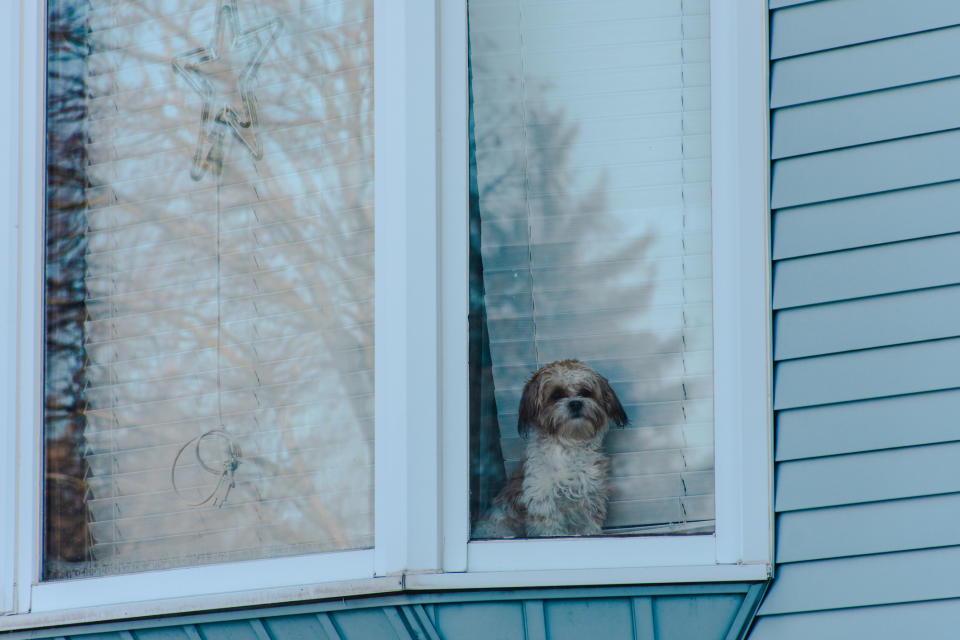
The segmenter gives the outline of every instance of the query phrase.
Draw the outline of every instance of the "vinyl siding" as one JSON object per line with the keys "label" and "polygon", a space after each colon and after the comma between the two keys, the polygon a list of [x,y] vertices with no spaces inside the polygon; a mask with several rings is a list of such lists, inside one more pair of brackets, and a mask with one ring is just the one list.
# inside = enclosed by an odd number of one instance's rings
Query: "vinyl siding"
{"label": "vinyl siding", "polygon": [[776,578],[761,607],[750,639],[953,637],[960,612],[960,473],[960,210],[960,4],[952,0],[821,0],[798,2],[771,0],[771,114],[775,450]]}

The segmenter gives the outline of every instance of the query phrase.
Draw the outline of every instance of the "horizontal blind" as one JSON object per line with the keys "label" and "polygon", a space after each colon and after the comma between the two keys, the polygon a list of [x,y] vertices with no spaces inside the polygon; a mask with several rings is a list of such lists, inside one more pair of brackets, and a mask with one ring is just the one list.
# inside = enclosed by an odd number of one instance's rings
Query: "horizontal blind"
{"label": "horizontal blind", "polygon": [[515,430],[522,384],[536,368],[559,358],[580,358],[609,378],[632,420],[629,428],[611,433],[606,443],[612,462],[608,531],[708,531],[713,529],[713,402],[709,102],[709,21],[707,0],[588,1],[471,0],[469,6],[473,109],[484,291],[497,410],[508,475],[522,459],[524,443]]}
{"label": "horizontal blind", "polygon": [[372,4],[371,0],[181,0],[158,3],[118,3],[111,0],[90,0],[88,14],[86,187],[85,456],[90,549],[88,561],[61,569],[60,575],[92,575],[372,546],[373,415]]}

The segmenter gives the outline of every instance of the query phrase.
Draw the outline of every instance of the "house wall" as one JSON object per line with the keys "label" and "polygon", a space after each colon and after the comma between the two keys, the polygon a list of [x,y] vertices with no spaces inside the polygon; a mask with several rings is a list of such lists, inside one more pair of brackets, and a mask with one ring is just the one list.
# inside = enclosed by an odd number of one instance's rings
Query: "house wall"
{"label": "house wall", "polygon": [[750,639],[953,637],[960,614],[960,403],[960,94],[960,4],[953,0],[770,0],[771,48],[773,279],[776,438],[775,509],[777,516],[777,576],[761,608]]}
{"label": "house wall", "polygon": [[[948,99],[959,92],[960,56],[950,57],[960,37],[944,27],[960,21],[956,0],[828,0],[771,0],[773,112],[774,297],[776,342],[778,577],[751,636],[760,638],[899,637],[901,614],[917,624],[957,619],[957,601],[927,602],[951,596],[949,564],[960,534],[950,510],[960,479],[953,479],[950,455],[957,455],[950,408],[960,408],[960,384],[951,383],[952,354],[960,343],[950,331],[960,306],[960,286],[944,265],[960,263],[960,217],[950,204],[960,192],[960,163],[947,162],[960,138],[948,130],[960,124],[960,113]],[[610,638],[735,640],[750,619],[763,585],[735,584],[462,592],[365,598],[21,632],[8,637],[136,639],[289,638]]]}

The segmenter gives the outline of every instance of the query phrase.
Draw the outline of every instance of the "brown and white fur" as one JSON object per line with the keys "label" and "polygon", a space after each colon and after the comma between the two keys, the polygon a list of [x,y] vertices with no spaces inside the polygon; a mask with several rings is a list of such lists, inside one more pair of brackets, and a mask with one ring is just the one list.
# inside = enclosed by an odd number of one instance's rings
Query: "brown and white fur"
{"label": "brown and white fur", "polygon": [[606,378],[578,360],[562,360],[546,365],[536,372],[525,385],[519,407],[518,432],[527,439],[525,458],[474,530],[474,537],[485,538],[591,535],[600,534],[607,510],[607,477],[609,462],[603,450],[603,441],[610,423],[624,427],[628,421],[625,411]]}

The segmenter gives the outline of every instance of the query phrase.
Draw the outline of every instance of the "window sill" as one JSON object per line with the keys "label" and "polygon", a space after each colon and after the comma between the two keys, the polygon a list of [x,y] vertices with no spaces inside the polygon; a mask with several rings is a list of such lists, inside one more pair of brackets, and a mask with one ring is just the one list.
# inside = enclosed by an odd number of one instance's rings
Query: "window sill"
{"label": "window sill", "polygon": [[189,615],[214,610],[267,606],[346,597],[375,595],[395,593],[403,590],[403,576],[398,576],[373,578],[268,589],[260,589],[199,596],[142,601],[122,604],[84,607],[0,616],[0,634],[7,631],[132,619],[180,614],[186,616],[182,623],[190,624]]}
{"label": "window sill", "polygon": [[768,580],[772,570],[768,564],[713,565],[670,566],[631,568],[582,569],[409,574],[269,589],[258,589],[200,596],[154,600],[102,606],[91,606],[0,616],[0,632],[161,616],[184,615],[182,624],[191,624],[190,615],[216,610],[290,604],[337,598],[396,594],[406,591],[428,591],[538,587],[561,587],[642,584],[676,584],[750,582]]}
{"label": "window sill", "polygon": [[699,565],[626,568],[478,572],[421,574],[408,574],[404,576],[404,588],[408,590],[505,588],[647,584],[742,582],[769,580],[772,568],[766,564],[737,564],[725,565]]}
{"label": "window sill", "polygon": [[490,540],[470,542],[468,546],[468,572],[534,572],[555,570],[559,564],[557,559],[562,558],[563,569],[593,572],[597,570],[620,569],[626,564],[648,568],[698,566],[713,566],[717,559],[716,536],[712,534],[683,536],[603,537]]}

